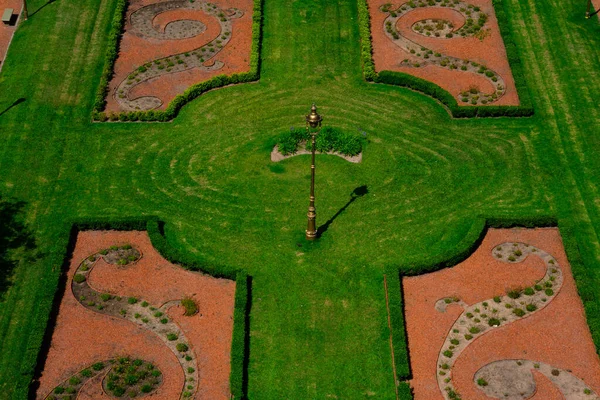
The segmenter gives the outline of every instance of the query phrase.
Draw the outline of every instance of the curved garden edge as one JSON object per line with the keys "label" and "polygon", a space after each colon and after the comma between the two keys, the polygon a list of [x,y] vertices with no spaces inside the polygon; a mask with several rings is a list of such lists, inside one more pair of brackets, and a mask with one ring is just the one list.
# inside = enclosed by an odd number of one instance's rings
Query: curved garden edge
{"label": "curved garden edge", "polygon": [[460,106],[454,97],[446,90],[431,82],[402,72],[386,71],[376,73],[372,53],[371,29],[369,8],[366,0],[358,0],[358,10],[359,32],[361,43],[361,59],[364,79],[371,82],[389,84],[409,88],[427,95],[439,101],[448,111],[453,118],[492,117],[531,117],[534,113],[534,109],[526,82],[517,48],[511,33],[508,18],[505,11],[506,5],[504,0],[492,0],[493,5],[501,35],[503,39],[509,64],[512,71],[516,89],[521,103],[519,106]]}
{"label": "curved garden edge", "polygon": [[170,245],[164,234],[164,222],[154,215],[126,218],[83,218],[63,224],[61,239],[56,245],[56,250],[51,258],[55,270],[60,264],[60,275],[56,275],[57,279],[48,283],[50,295],[39,303],[37,317],[31,327],[31,333],[21,370],[21,380],[15,393],[16,398],[33,398],[37,389],[37,380],[43,370],[52,338],[53,329],[58,315],[58,309],[65,291],[67,280],[66,272],[70,264],[78,233],[85,230],[115,230],[119,231],[138,230],[146,230],[153,246],[163,258],[184,268],[203,272],[214,277],[235,280],[236,284],[234,304],[233,327],[231,350],[230,388],[233,399],[243,399],[247,395],[249,352],[249,319],[252,291],[252,278],[244,271],[227,266],[210,264],[181,251]]}
{"label": "curved garden edge", "polygon": [[565,251],[577,288],[578,293],[584,306],[586,321],[590,329],[596,350],[600,349],[600,316],[597,311],[600,307],[600,297],[594,290],[593,284],[585,279],[585,267],[575,235],[575,227],[570,225],[567,220],[560,220],[551,215],[539,215],[535,216],[513,217],[500,216],[475,217],[468,232],[459,244],[454,249],[443,254],[435,255],[424,261],[415,263],[411,262],[401,265],[389,265],[385,267],[384,274],[388,283],[389,309],[393,355],[396,373],[395,379],[399,390],[399,399],[414,399],[408,382],[412,377],[404,314],[403,295],[401,281],[404,276],[411,276],[423,274],[454,266],[465,260],[479,247],[489,228],[513,228],[517,227],[528,228],[557,227],[561,234]]}
{"label": "curved garden edge", "polygon": [[[275,146],[270,154],[270,158],[272,162],[279,162],[285,159],[300,155],[308,155],[312,153],[307,150],[303,149],[299,149],[292,154],[285,155],[279,152],[278,147],[279,146]],[[337,152],[330,151],[326,153],[317,152],[316,154],[323,154],[334,155],[344,159],[349,162],[354,163],[362,163],[362,152],[355,156],[350,156]]]}
{"label": "curved garden edge", "polygon": [[[254,0],[252,19],[252,42],[250,54],[250,71],[228,75],[221,74],[205,81],[196,84],[190,87],[171,101],[165,110],[133,111],[116,113],[119,122],[137,121],[148,122],[152,121],[159,122],[167,122],[176,117],[183,106],[208,91],[231,85],[256,81],[260,80],[260,59],[262,32],[262,6],[263,0]],[[120,40],[123,33],[127,4],[127,0],[117,0],[117,5],[108,36],[108,41],[104,64],[92,112],[92,122],[108,122],[108,116],[104,109],[106,104],[105,99],[109,89],[109,85],[114,73],[114,66],[119,52]]]}

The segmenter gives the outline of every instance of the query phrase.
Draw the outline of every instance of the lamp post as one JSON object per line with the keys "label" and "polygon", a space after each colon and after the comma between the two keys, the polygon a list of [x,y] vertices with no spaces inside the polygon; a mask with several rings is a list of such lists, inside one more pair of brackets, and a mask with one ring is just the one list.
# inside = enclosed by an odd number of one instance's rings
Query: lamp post
{"label": "lamp post", "polygon": [[310,202],[307,217],[308,215],[308,224],[306,232],[306,240],[315,240],[317,236],[315,200],[314,192],[315,174],[315,162],[316,140],[316,136],[318,133],[321,126],[322,118],[317,112],[317,106],[313,103],[310,114],[306,115],[306,129],[311,134],[312,140],[312,152],[311,175]]}
{"label": "lamp post", "polygon": [[589,19],[590,17],[591,1],[593,0],[588,0],[587,4],[587,8],[585,16],[586,19]]}
{"label": "lamp post", "polygon": [[28,17],[27,0],[23,0],[23,9],[24,19],[27,20],[28,18]]}

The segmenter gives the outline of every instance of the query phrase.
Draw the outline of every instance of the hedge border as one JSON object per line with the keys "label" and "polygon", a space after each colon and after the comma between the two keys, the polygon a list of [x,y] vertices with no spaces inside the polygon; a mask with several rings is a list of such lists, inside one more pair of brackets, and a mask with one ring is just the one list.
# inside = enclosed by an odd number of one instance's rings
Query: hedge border
{"label": "hedge border", "polygon": [[[250,59],[250,68],[248,72],[235,73],[230,75],[220,74],[210,79],[191,86],[182,93],[178,95],[170,102],[165,110],[156,110],[110,113],[105,112],[106,99],[109,89],[109,84],[114,74],[114,65],[118,57],[121,37],[122,36],[127,6],[127,0],[117,0],[117,4],[108,38],[108,45],[105,57],[105,62],[95,100],[92,113],[92,120],[97,122],[116,121],[124,122],[129,121],[147,121],[166,122],[171,120],[177,116],[182,107],[202,94],[208,91],[230,85],[260,80],[260,57],[262,33],[262,0],[254,0],[252,20],[252,41]],[[112,114],[113,118],[109,118]]]}
{"label": "hedge border", "polygon": [[[211,276],[235,280],[236,284],[231,352],[230,388],[233,399],[247,399],[247,373],[249,358],[249,316],[251,304],[251,278],[243,271],[221,266],[205,264],[200,260],[187,256],[169,244],[163,232],[164,223],[155,216],[136,218],[83,218],[64,226],[69,233],[61,256],[62,260],[55,265],[61,264],[60,275],[57,280],[52,298],[45,299],[32,329],[21,371],[25,385],[18,385],[13,399],[35,398],[35,391],[48,354],[59,308],[66,288],[67,272],[74,251],[78,233],[87,230],[117,230],[121,231],[146,230],[155,249],[166,259],[187,269],[201,271]],[[59,257],[51,257],[55,260]]]}
{"label": "hedge border", "polygon": [[385,70],[378,73],[375,70],[372,53],[372,41],[369,8],[366,0],[358,0],[359,31],[361,42],[361,54],[363,74],[366,81],[389,84],[409,88],[421,92],[434,98],[443,104],[454,118],[493,117],[528,117],[534,115],[534,110],[516,45],[509,27],[510,23],[506,10],[505,0],[492,0],[500,31],[502,37],[520,101],[520,106],[460,106],[457,101],[449,92],[432,82],[405,73]]}
{"label": "hedge border", "polygon": [[[544,227],[558,227],[558,221],[554,216],[540,215],[535,217],[521,217],[517,218],[503,217],[480,217],[475,219],[466,235],[457,246],[457,250],[449,251],[433,258],[425,263],[409,265],[390,265],[385,268],[385,273],[387,277],[392,341],[396,374],[395,378],[398,383],[398,389],[399,398],[403,400],[409,400],[413,399],[411,388],[407,381],[413,377],[410,367],[410,356],[408,345],[405,318],[404,300],[401,281],[403,277],[420,275],[436,271],[445,268],[454,266],[467,259],[481,244],[489,228],[506,228],[521,227],[525,228]],[[600,348],[600,315],[593,318],[598,324],[598,329],[592,327],[589,321],[592,316],[593,309],[588,309],[584,303],[589,325],[593,335],[596,348]],[[565,249],[573,270],[575,270],[574,263],[569,253],[565,241]]]}

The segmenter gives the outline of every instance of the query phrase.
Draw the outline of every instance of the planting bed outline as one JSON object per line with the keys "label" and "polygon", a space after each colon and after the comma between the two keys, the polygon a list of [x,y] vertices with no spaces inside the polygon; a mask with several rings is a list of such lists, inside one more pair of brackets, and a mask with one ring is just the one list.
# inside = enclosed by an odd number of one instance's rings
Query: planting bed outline
{"label": "planting bed outline", "polygon": [[[499,28],[491,1],[487,0],[447,0],[433,1],[418,0],[399,3],[382,0],[368,0],[372,34],[373,60],[377,71],[387,70],[407,73],[432,82],[450,92],[457,100],[459,105],[470,106],[501,105],[519,105],[519,99]],[[432,20],[446,25],[436,33],[436,29],[430,31],[424,30],[420,32],[415,29]]]}
{"label": "planting bed outline", "polygon": [[[41,377],[37,399],[61,399],[70,393],[61,390],[57,394],[55,388],[66,384],[73,378],[77,379],[77,395],[85,391],[84,398],[94,398],[101,395],[99,389],[86,384],[88,379],[91,384],[98,383],[96,377],[100,377],[105,382],[119,359],[125,357],[147,360],[157,365],[166,379],[153,398],[173,399],[175,392],[180,399],[229,399],[229,360],[233,327],[233,299],[236,286],[233,281],[215,278],[188,271],[167,262],[152,247],[146,232],[87,231],[79,233],[69,273],[66,291],[62,301],[57,324],[54,328],[51,345]],[[158,294],[148,293],[148,303],[141,296],[127,297],[121,293],[127,290],[127,280],[139,273],[144,273],[143,281],[133,285],[132,291],[157,287],[149,282],[168,278],[173,288],[168,285],[159,288]],[[187,290],[197,290],[200,313],[192,318],[177,314],[181,309],[177,294]],[[79,321],[86,336],[78,333],[79,328],[68,323],[68,317],[60,318],[64,311],[93,319],[93,326],[103,328],[90,331],[85,326],[87,321]],[[109,241],[120,246],[131,243],[133,247],[128,250],[123,249],[103,251]],[[105,364],[91,376],[83,375],[83,370],[94,371],[92,362]],[[119,340],[111,336],[113,327],[118,332],[130,332],[126,337],[116,336]],[[86,248],[95,248],[92,254],[84,255],[79,247],[80,242]],[[213,334],[222,327],[226,329],[213,339],[201,337]],[[115,251],[134,253],[111,259]],[[91,349],[79,349],[82,336]],[[131,257],[125,265],[117,265],[116,260]],[[94,348],[95,338],[105,345],[98,350]],[[163,271],[157,276],[148,276],[152,270]],[[157,349],[143,348],[144,344],[148,347],[163,342]],[[171,353],[172,357],[165,357],[165,347]],[[95,274],[98,262],[102,262],[99,272]],[[183,376],[173,381],[174,374]],[[179,368],[174,368],[173,361],[179,364]],[[104,337],[104,324],[108,334]],[[72,342],[69,336],[75,331]],[[166,295],[170,300],[160,300]],[[128,325],[138,325],[134,329]],[[49,377],[44,376],[49,369]],[[137,393],[140,398],[145,393]],[[219,294],[217,290],[226,290]],[[61,370],[52,372],[53,368]]]}
{"label": "planting bed outline", "polygon": [[[114,74],[107,93],[107,111],[147,111],[162,108],[169,102],[188,87],[207,80],[224,71],[228,73],[250,71],[252,8],[252,1],[241,2],[245,9],[241,9],[227,5],[240,3],[227,0],[216,0],[212,2],[204,0],[168,0],[151,3],[143,0],[129,2],[126,14],[125,31],[120,40],[120,51],[114,67]],[[235,47],[228,46],[234,37],[236,41]]]}
{"label": "planting bed outline", "polygon": [[[403,278],[405,317],[413,376],[411,383],[415,392],[415,399],[471,399],[498,398],[515,400],[529,398],[535,393],[541,398],[600,399],[597,394],[600,386],[600,364],[562,245],[557,229],[490,229],[480,247],[466,260],[452,268],[418,276]],[[523,268],[516,270],[498,270],[503,265]],[[503,283],[496,280],[498,276],[509,287],[497,290]],[[536,379],[547,379],[555,385],[539,381],[536,389]],[[519,291],[508,290],[515,285],[522,287]],[[473,278],[472,285],[465,285],[469,277]],[[433,389],[431,378],[435,379],[437,390]],[[437,296],[445,291],[447,296]],[[494,293],[489,298],[484,293]],[[538,339],[526,341],[525,337]]]}

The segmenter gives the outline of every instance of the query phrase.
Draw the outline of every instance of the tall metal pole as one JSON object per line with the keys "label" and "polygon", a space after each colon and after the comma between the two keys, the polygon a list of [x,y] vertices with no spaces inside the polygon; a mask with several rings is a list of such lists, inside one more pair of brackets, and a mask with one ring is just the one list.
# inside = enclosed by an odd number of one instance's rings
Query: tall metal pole
{"label": "tall metal pole", "polygon": [[590,18],[590,14],[591,4],[592,0],[588,0],[587,4],[587,8],[585,18],[588,19]]}
{"label": "tall metal pole", "polygon": [[23,0],[23,11],[24,19],[27,20],[28,18],[27,1],[28,0]]}
{"label": "tall metal pole", "polygon": [[321,127],[322,117],[317,113],[317,109],[314,103],[311,108],[311,113],[306,116],[307,130],[310,132],[312,140],[312,150],[311,173],[310,201],[307,215],[308,217],[308,223],[306,233],[306,240],[315,240],[317,237],[316,218],[315,197],[314,193],[315,177],[315,163],[316,141],[316,136],[319,132],[314,130]]}

